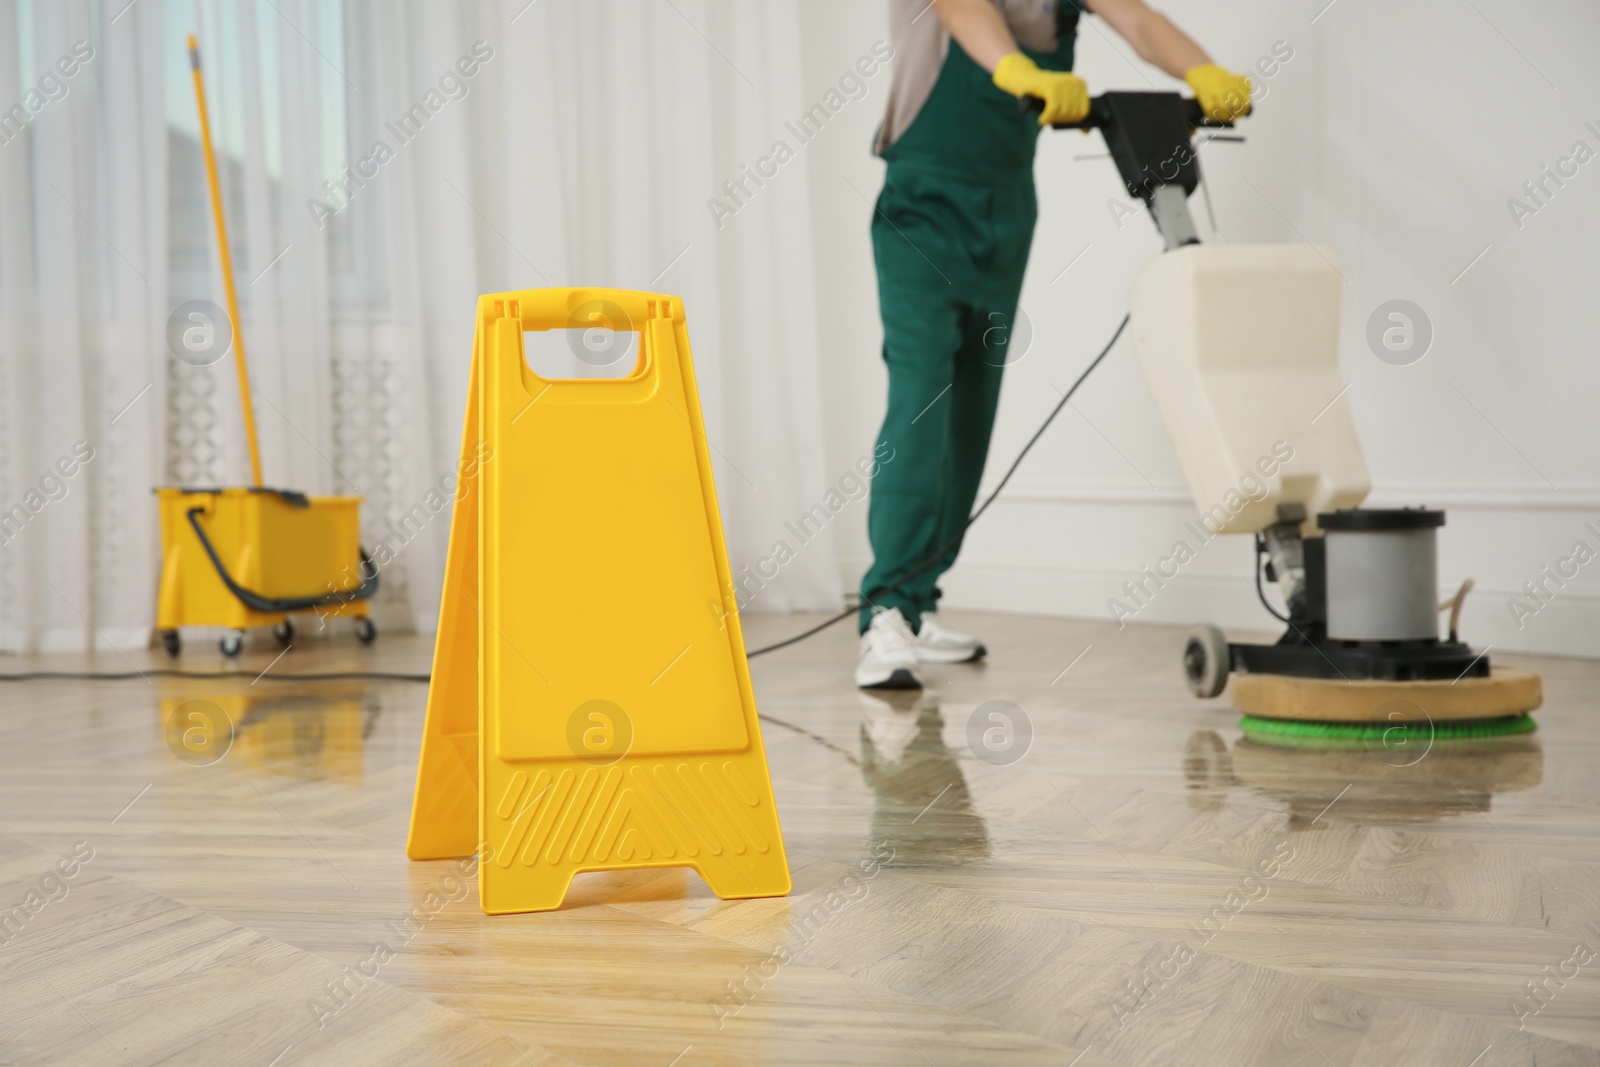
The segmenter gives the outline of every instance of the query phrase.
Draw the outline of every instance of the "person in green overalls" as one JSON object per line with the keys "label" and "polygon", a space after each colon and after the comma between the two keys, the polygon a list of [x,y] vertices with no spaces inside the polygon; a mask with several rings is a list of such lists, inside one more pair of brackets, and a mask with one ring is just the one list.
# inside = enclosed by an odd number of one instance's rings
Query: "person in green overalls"
{"label": "person in green overalls", "polygon": [[[1006,355],[1006,348],[1037,216],[1032,164],[1040,125],[1082,120],[1090,109],[1087,85],[1071,71],[1079,14],[1097,15],[1151,64],[1189,84],[1207,115],[1228,120],[1250,111],[1250,81],[1218,67],[1190,37],[1138,0],[889,0],[895,65],[886,113],[875,147],[888,166],[871,227],[884,333],[883,356],[889,372],[888,407],[877,452],[889,455],[872,482],[868,524],[874,560],[861,584],[861,642],[855,682],[864,689],[920,687],[919,665],[973,661],[987,653],[979,639],[948,627],[937,619],[938,580],[954,563],[986,459]],[[1032,96],[1044,101],[1038,117],[1019,111],[1017,98]],[[914,574],[941,546],[954,541],[935,565]]]}

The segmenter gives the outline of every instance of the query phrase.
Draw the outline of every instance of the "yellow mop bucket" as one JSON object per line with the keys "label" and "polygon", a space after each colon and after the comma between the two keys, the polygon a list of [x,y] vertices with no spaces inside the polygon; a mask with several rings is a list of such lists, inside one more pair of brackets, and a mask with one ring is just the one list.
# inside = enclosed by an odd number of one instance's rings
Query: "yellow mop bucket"
{"label": "yellow mop bucket", "polygon": [[364,602],[378,590],[377,570],[359,546],[359,496],[318,496],[264,487],[227,233],[211,140],[197,43],[192,34],[188,40],[199,121],[199,129],[218,238],[221,273],[233,327],[233,349],[253,486],[199,489],[157,488],[164,548],[156,624],[167,651],[175,656],[181,648],[179,629],[185,626],[220,626],[230,631],[220,642],[224,655],[238,655],[246,627],[271,624],[281,642],[292,640],[291,612],[315,611],[321,616],[356,616],[360,640],[370,642],[376,635]]}
{"label": "yellow mop bucket", "polygon": [[359,496],[308,496],[290,491],[239,487],[200,489],[158,488],[164,551],[156,622],[169,652],[176,654],[180,646],[177,630],[185,626],[221,626],[233,631],[222,639],[223,653],[232,656],[241,648],[244,629],[271,624],[281,641],[293,638],[288,613],[314,611],[323,617],[357,617],[359,638],[369,643],[376,635],[365,602],[378,588],[377,570],[359,546]]}

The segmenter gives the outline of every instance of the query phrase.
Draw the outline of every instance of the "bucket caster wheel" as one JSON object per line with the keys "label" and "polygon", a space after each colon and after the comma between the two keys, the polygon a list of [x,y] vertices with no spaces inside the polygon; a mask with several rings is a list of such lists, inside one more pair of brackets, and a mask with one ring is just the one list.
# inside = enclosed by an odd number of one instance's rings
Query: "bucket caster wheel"
{"label": "bucket caster wheel", "polygon": [[1212,624],[1206,623],[1193,626],[1186,635],[1182,659],[1185,676],[1189,689],[1195,696],[1207,699],[1216,697],[1224,690],[1231,667],[1231,652],[1226,638],[1220,629]]}
{"label": "bucket caster wheel", "polygon": [[225,657],[233,658],[238,656],[242,650],[244,639],[244,631],[234,629],[220,639],[219,646],[222,653]]}
{"label": "bucket caster wheel", "polygon": [[371,644],[377,636],[377,630],[375,625],[369,617],[362,617],[356,620],[356,635],[363,644]]}
{"label": "bucket caster wheel", "polygon": [[181,653],[181,638],[179,632],[175,629],[160,631],[160,638],[162,645],[169,656],[176,657]]}
{"label": "bucket caster wheel", "polygon": [[287,646],[292,643],[295,633],[294,626],[290,620],[286,619],[272,629],[273,636],[282,644]]}

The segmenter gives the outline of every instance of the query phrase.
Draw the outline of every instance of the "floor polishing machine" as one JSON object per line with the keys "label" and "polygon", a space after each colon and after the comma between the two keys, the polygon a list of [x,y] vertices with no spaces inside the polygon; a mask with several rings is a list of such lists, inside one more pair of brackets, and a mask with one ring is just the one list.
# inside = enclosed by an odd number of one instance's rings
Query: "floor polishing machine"
{"label": "floor polishing machine", "polygon": [[[1306,244],[1202,245],[1187,205],[1201,178],[1194,140],[1216,125],[1177,92],[1108,92],[1094,99],[1086,120],[1056,128],[1099,129],[1129,194],[1142,200],[1164,241],[1165,251],[1141,270],[1132,287],[1130,317],[1136,351],[1202,519],[1212,533],[1250,534],[1256,541],[1255,583],[1263,605],[1285,625],[1282,637],[1270,644],[1230,642],[1216,625],[1202,624],[1188,632],[1182,654],[1183,673],[1196,697],[1217,697],[1233,675],[1233,698],[1247,734],[1264,739],[1319,736],[1388,739],[1395,729],[1425,728],[1433,736],[1479,736],[1532,730],[1530,712],[1542,703],[1541,679],[1534,673],[1499,666],[1461,640],[1456,629],[1469,582],[1440,604],[1436,542],[1446,514],[1424,507],[1362,508],[1372,486],[1337,361],[1341,278],[1332,249]],[[1262,572],[1278,586],[1288,614],[1275,609],[1262,592]]]}

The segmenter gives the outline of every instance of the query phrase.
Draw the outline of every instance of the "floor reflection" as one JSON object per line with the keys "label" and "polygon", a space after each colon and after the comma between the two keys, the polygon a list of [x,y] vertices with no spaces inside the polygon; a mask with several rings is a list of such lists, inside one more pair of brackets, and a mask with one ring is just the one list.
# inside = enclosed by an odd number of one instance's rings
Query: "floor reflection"
{"label": "floor reflection", "polygon": [[364,772],[365,741],[382,709],[378,698],[363,684],[344,685],[321,683],[315,691],[287,692],[277,688],[263,693],[215,692],[196,695],[192,689],[159,697],[160,724],[168,747],[178,759],[202,767],[230,757],[287,777],[360,783]]}
{"label": "floor reflection", "polygon": [[871,840],[880,857],[892,853],[894,866],[936,866],[961,864],[989,857],[990,849],[985,820],[975,811],[964,774],[943,740],[944,721],[936,697],[923,691],[860,693],[863,721],[860,728],[862,776],[875,795]]}
{"label": "floor reflection", "polygon": [[1306,828],[1327,808],[1335,795],[1343,819],[1382,822],[1426,822],[1491,810],[1492,796],[1536,787],[1542,780],[1543,751],[1535,735],[1435,741],[1422,752],[1392,749],[1378,742],[1363,746],[1331,744],[1320,748],[1301,741],[1289,747],[1243,737],[1231,746],[1214,730],[1191,733],[1184,750],[1184,769],[1190,805],[1199,810],[1219,810],[1231,789],[1245,788],[1287,804],[1292,828]]}

